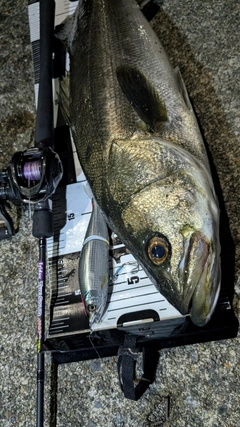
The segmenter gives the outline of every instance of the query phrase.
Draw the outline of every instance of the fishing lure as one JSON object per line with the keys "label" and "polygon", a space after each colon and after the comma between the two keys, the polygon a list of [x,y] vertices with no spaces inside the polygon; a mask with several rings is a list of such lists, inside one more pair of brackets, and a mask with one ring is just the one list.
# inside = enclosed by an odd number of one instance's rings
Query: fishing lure
{"label": "fishing lure", "polygon": [[89,317],[89,325],[100,321],[106,308],[108,292],[109,276],[109,236],[108,229],[96,200],[92,197],[92,203],[93,209],[91,217],[84,240],[79,263],[79,280],[82,299],[87,313]]}

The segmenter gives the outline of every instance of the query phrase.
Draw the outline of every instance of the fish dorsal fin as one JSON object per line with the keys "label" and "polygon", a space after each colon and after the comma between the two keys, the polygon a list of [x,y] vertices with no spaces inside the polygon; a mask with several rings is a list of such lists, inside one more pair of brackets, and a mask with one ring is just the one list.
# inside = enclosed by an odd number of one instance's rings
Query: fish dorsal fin
{"label": "fish dorsal fin", "polygon": [[189,96],[182,76],[180,71],[178,67],[177,66],[174,70],[174,72],[178,87],[178,89],[187,107],[190,111],[194,111],[193,110]]}
{"label": "fish dorsal fin", "polygon": [[61,40],[64,45],[68,51],[71,51],[71,48],[73,41],[76,25],[76,16],[77,18],[76,11],[74,14],[66,18],[60,25],[56,26],[54,33],[55,37]]}
{"label": "fish dorsal fin", "polygon": [[156,126],[156,125],[164,122],[168,121],[166,106],[164,101],[160,97],[153,86],[142,73],[138,70],[134,68],[129,67],[121,66],[116,71],[118,81],[123,93],[126,97],[141,119],[149,126],[153,132]]}
{"label": "fish dorsal fin", "polygon": [[164,1],[158,0],[158,3],[153,0],[137,0],[137,2],[142,12],[146,18],[149,22],[153,19],[158,12],[160,8],[160,4]]}
{"label": "fish dorsal fin", "polygon": [[70,78],[69,73],[66,73],[65,77],[64,77],[60,80],[59,93],[58,91],[59,105],[60,109],[64,119],[66,123],[70,126],[71,126],[70,115]]}
{"label": "fish dorsal fin", "polygon": [[[64,45],[69,52],[72,53],[74,42],[79,32],[84,30],[88,22],[86,18],[88,11],[88,0],[79,0],[79,2],[74,13],[65,19],[60,25],[56,26],[54,33],[55,37],[61,40]],[[79,22],[82,22],[80,27]]]}

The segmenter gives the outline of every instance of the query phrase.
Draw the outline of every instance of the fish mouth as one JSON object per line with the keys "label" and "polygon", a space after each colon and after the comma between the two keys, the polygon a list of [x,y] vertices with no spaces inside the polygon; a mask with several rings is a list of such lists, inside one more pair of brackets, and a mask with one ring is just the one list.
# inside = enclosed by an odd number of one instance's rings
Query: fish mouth
{"label": "fish mouth", "polygon": [[190,313],[191,318],[194,324],[198,326],[203,326],[208,322],[214,311],[218,299],[220,288],[220,257],[215,254],[210,243],[202,233],[198,232],[194,232],[185,242],[185,251],[183,259],[180,265],[180,279],[183,284],[183,301],[180,308],[181,313],[184,314]]}

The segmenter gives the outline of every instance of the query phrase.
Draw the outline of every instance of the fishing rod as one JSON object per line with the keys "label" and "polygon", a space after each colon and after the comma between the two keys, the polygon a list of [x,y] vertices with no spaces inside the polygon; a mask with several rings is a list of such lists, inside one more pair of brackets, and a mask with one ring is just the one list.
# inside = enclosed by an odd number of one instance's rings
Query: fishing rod
{"label": "fishing rod", "polygon": [[15,232],[13,223],[6,209],[9,199],[14,205],[29,204],[34,204],[33,225],[32,233],[39,241],[38,282],[37,329],[37,406],[36,427],[43,427],[44,417],[44,353],[43,348],[45,328],[45,293],[46,271],[46,239],[53,236],[53,220],[50,199],[63,175],[62,164],[58,155],[53,151],[54,141],[53,110],[52,80],[53,70],[52,62],[54,22],[55,14],[55,0],[40,0],[40,75],[34,147],[22,152],[15,152],[6,170],[0,171],[0,219],[4,221],[4,226],[0,227],[0,239],[11,237]]}
{"label": "fishing rod", "polygon": [[[53,71],[52,62],[54,21],[55,13],[55,4],[54,0],[40,0],[40,75],[36,123],[35,136],[35,148],[42,150],[52,148],[54,143],[53,109],[52,86],[52,79]],[[48,199],[47,199],[36,204],[34,209],[33,222],[33,236],[39,239],[38,285],[37,332],[38,337],[37,346],[37,410],[36,427],[43,427],[44,419],[44,353],[43,348],[45,329],[45,294],[46,272],[46,238],[53,236],[53,218]]]}

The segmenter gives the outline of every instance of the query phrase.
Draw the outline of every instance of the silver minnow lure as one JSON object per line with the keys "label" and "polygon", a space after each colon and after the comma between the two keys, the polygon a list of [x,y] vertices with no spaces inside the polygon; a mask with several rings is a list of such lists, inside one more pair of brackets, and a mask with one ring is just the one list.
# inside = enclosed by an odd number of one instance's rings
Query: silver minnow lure
{"label": "silver minnow lure", "polygon": [[100,321],[105,310],[108,296],[109,252],[108,229],[101,212],[94,198],[92,199],[93,209],[91,217],[84,240],[79,263],[79,279],[81,295],[89,318],[89,326]]}

